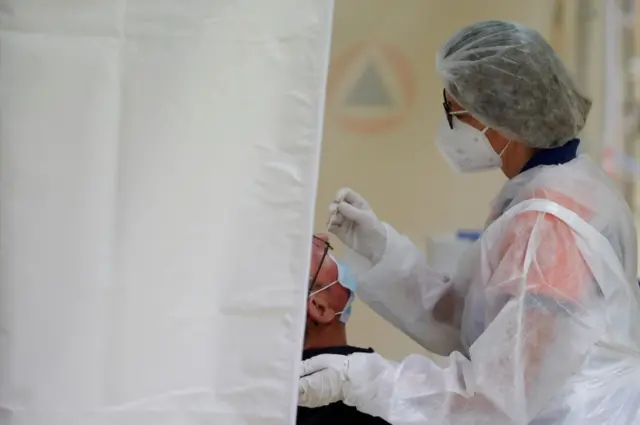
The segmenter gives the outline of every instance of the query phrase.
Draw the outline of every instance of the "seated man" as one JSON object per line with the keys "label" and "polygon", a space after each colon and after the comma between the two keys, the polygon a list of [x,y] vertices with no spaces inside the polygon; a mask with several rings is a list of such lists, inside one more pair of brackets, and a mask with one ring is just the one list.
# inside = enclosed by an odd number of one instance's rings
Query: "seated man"
{"label": "seated man", "polygon": [[[307,310],[307,319],[303,352],[303,360],[322,354],[333,354],[346,355],[358,352],[373,352],[371,348],[366,349],[348,346],[345,325],[351,311],[351,304],[355,295],[355,280],[349,276],[348,269],[336,261],[329,251],[333,248],[329,245],[328,236],[320,234],[313,236],[310,283]],[[356,409],[340,402],[313,409],[298,407],[297,425],[389,425],[385,420],[361,413]]]}

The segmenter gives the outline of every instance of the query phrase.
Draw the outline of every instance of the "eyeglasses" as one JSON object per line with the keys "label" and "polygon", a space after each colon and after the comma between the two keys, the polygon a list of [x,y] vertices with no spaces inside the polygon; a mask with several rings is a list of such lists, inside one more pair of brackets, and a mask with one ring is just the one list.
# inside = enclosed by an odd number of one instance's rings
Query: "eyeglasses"
{"label": "eyeglasses", "polygon": [[443,106],[446,116],[447,121],[449,125],[450,129],[453,129],[453,121],[452,106],[450,102],[448,100],[446,96],[446,91],[447,90],[443,89]]}
{"label": "eyeglasses", "polygon": [[316,236],[313,236],[313,244],[315,247],[323,249],[323,253],[319,263],[317,269],[314,274],[312,279],[310,279],[308,292],[311,293],[314,287],[316,280],[329,251],[334,249],[329,242],[322,239]]}
{"label": "eyeglasses", "polygon": [[454,128],[454,119],[453,121],[454,116],[469,114],[466,110],[462,110],[454,111],[453,110],[451,102],[447,99],[446,95],[446,91],[447,90],[443,89],[443,106],[448,124],[451,130]]}

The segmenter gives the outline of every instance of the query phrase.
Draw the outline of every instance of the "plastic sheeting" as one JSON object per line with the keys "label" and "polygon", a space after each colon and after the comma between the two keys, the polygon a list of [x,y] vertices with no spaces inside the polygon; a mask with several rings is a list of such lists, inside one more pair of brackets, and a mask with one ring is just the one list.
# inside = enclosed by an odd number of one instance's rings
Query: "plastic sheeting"
{"label": "plastic sheeting", "polygon": [[317,177],[325,80],[328,64],[332,2],[323,0],[0,0],[0,425],[119,425],[294,424],[312,219]]}

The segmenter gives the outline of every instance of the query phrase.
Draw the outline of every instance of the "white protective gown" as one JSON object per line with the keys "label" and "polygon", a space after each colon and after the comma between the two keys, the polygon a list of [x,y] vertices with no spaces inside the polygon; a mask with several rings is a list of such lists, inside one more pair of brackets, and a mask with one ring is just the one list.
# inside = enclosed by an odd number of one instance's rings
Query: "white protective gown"
{"label": "white protective gown", "polygon": [[447,357],[441,363],[416,354],[391,367],[369,368],[368,377],[361,378],[371,383],[366,397],[355,392],[348,397],[359,410],[385,418],[393,425],[640,425],[640,289],[636,280],[637,266],[636,232],[631,212],[608,178],[589,158],[581,156],[564,165],[542,166],[527,171],[506,183],[494,202],[493,211],[484,234],[464,256],[457,274],[449,279],[430,270],[421,251],[387,224],[387,246],[382,259],[374,267],[351,263],[360,280],[358,295],[374,310],[427,349]]}

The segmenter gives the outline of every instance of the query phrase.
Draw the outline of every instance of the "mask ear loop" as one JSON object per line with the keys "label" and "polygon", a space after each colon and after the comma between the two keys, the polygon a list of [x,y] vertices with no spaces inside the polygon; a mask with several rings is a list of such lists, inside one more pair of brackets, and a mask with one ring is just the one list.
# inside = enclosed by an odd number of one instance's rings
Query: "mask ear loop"
{"label": "mask ear loop", "polygon": [[504,153],[510,145],[512,141],[513,140],[509,140],[507,144],[504,147],[498,154],[502,159],[503,152]]}
{"label": "mask ear loop", "polygon": [[[502,156],[507,149],[510,145],[512,141],[511,139],[510,139],[500,152],[496,152],[498,156],[502,158]],[[487,126],[481,131],[486,137],[486,134],[491,127]],[[455,111],[457,112],[464,113],[468,113],[465,111]],[[452,115],[455,115],[455,113],[452,113]],[[487,139],[488,141],[488,136]]]}
{"label": "mask ear loop", "polygon": [[[333,282],[320,289],[313,292],[309,294],[308,299],[320,292],[324,291],[325,290],[339,282],[338,280],[337,280]],[[343,310],[334,314],[334,317],[341,315],[346,311],[347,307],[350,303],[348,301],[347,304]]]}
{"label": "mask ear loop", "polygon": [[[338,280],[335,281],[329,284],[322,288],[312,292],[308,295],[307,300],[308,300],[315,295],[325,290],[335,284],[338,283]],[[314,321],[313,323],[314,323],[317,327],[318,323]]]}
{"label": "mask ear loop", "polygon": [[322,288],[312,292],[308,295],[308,298],[310,298],[315,295],[321,292],[338,283],[338,280],[335,281],[327,285]]}
{"label": "mask ear loop", "polygon": [[[336,316],[340,315],[341,316],[346,312],[346,311],[350,309],[354,299],[354,295],[353,291],[349,290],[350,293],[350,297],[344,307],[342,311],[336,313]],[[345,319],[344,321],[342,317],[340,317],[340,320],[343,324],[347,322],[346,321]]]}

